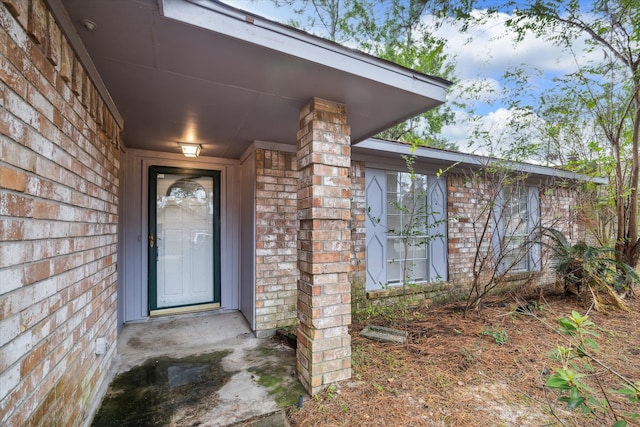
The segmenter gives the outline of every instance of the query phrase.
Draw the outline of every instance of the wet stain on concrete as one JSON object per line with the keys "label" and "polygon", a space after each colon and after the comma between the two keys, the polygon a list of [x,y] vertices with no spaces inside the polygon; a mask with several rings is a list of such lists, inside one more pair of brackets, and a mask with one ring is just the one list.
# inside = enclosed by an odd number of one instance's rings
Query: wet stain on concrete
{"label": "wet stain on concrete", "polygon": [[269,363],[256,367],[249,368],[249,372],[255,375],[258,384],[266,388],[269,394],[273,396],[278,408],[287,408],[296,404],[300,395],[306,395],[306,391],[295,375],[290,375],[286,368],[276,364]]}
{"label": "wet stain on concrete", "polygon": [[107,427],[116,426],[120,427],[135,426],[139,427],[164,426],[170,423],[172,415],[177,411],[196,404],[203,399],[212,395],[224,385],[234,373],[222,370],[221,362],[231,351],[220,351],[177,359],[165,357],[153,358],[143,364],[117,376],[112,382],[99,410],[93,421],[92,426],[99,427]]}
{"label": "wet stain on concrete", "polygon": [[273,341],[268,341],[250,352],[247,359],[252,359],[258,362],[247,370],[253,374],[258,384],[267,389],[268,393],[274,397],[276,404],[278,408],[286,408],[297,404],[300,395],[306,396],[307,392],[299,381],[295,369],[295,352],[290,351],[287,347],[288,351],[283,352],[282,348],[283,344]]}
{"label": "wet stain on concrete", "polygon": [[138,348],[142,347],[142,341],[137,337],[132,337],[128,340],[127,345],[133,348]]}

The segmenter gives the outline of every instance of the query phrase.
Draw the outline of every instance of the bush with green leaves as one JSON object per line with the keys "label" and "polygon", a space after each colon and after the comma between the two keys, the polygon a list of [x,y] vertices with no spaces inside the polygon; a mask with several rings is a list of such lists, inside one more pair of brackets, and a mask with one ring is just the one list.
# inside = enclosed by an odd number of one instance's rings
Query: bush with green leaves
{"label": "bush with green leaves", "polygon": [[612,305],[627,311],[626,305],[620,297],[621,293],[633,291],[633,287],[640,283],[640,279],[635,270],[623,262],[614,249],[606,247],[596,247],[588,245],[581,240],[572,246],[566,237],[558,230],[551,228],[543,228],[542,232],[544,244],[551,249],[554,257],[554,268],[564,286],[565,292],[579,294],[588,290],[593,300],[594,308],[599,311],[605,308],[604,296]]}
{"label": "bush with green leaves", "polygon": [[[598,360],[592,353],[599,349],[595,339],[599,337],[595,324],[585,315],[581,315],[574,310],[569,316],[561,317],[558,321],[560,333],[570,338],[570,343],[567,347],[558,345],[551,356],[560,362],[561,366],[554,369],[554,373],[547,379],[546,386],[559,392],[559,401],[564,402],[569,410],[579,410],[592,415],[604,425],[612,417],[614,427],[625,427],[629,421],[635,422],[639,417],[636,407],[640,400],[640,382],[633,382]],[[625,395],[635,411],[623,411],[613,405],[610,397],[613,394]],[[623,384],[617,389],[606,390],[601,379],[602,373],[614,374]],[[592,379],[597,385],[597,391],[587,384],[587,379]]]}

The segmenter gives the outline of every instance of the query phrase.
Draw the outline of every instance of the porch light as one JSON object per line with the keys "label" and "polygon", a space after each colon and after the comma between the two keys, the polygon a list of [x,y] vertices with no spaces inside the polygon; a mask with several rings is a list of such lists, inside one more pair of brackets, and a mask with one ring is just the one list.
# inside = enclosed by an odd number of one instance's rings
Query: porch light
{"label": "porch light", "polygon": [[181,148],[182,152],[185,157],[190,157],[194,158],[199,156],[201,149],[201,145],[199,144],[192,143],[178,142]]}

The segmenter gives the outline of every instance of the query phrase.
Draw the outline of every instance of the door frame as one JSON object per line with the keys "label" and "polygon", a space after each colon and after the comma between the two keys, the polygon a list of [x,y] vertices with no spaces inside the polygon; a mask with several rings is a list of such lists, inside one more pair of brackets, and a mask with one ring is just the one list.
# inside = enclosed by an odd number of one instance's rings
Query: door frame
{"label": "door frame", "polygon": [[[220,307],[221,301],[221,199],[221,172],[217,170],[191,168],[157,165],[149,165],[147,172],[148,189],[147,196],[148,207],[147,214],[147,251],[148,255],[147,270],[147,308],[149,315],[162,315],[182,312],[206,310]],[[213,226],[214,230],[213,243],[213,266],[214,270],[213,285],[213,301],[162,308],[157,308],[157,245],[152,237],[157,235],[156,199],[157,195],[157,175],[163,173],[180,175],[203,176],[213,177],[214,194],[213,205]],[[154,244],[150,245],[153,240]]]}

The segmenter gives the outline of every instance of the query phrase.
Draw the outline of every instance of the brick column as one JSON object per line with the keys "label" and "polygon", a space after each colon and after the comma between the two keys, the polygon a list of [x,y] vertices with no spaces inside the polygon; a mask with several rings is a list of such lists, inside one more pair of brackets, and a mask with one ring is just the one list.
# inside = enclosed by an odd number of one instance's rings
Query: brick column
{"label": "brick column", "polygon": [[347,330],[351,320],[351,300],[349,274],[351,267],[350,260],[351,232],[349,227],[351,190],[349,173],[351,160],[350,141],[350,129],[346,123],[346,105],[314,98],[300,112],[300,129],[297,136],[297,153],[300,176],[298,187],[298,213],[300,221],[298,240],[298,267],[300,275],[298,282],[298,310],[299,326],[297,334],[297,366],[300,380],[313,396],[332,382],[351,378],[351,340]]}

